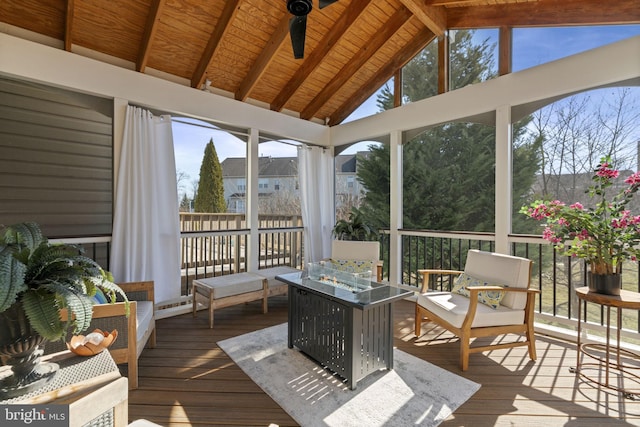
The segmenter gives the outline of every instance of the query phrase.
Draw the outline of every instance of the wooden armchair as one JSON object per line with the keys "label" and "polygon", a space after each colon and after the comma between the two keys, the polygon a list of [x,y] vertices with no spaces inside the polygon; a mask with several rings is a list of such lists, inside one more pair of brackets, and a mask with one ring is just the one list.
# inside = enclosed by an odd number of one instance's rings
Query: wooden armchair
{"label": "wooden armchair", "polygon": [[[532,262],[524,258],[470,249],[465,265],[464,272],[452,270],[417,270],[423,277],[423,286],[416,302],[415,323],[415,336],[421,336],[421,325],[425,317],[458,336],[460,340],[460,366],[463,371],[467,370],[470,353],[527,345],[530,358],[536,360],[535,338],[533,324],[535,295],[540,291],[530,288],[530,279]],[[457,280],[458,288],[463,283],[467,284],[467,292],[455,287],[453,292],[428,291],[429,276],[445,274],[457,275],[466,274]],[[480,346],[471,346],[471,338],[497,336],[506,334],[515,334],[524,335],[525,340]],[[500,291],[502,299],[496,307],[496,293],[486,291]],[[479,303],[479,296],[483,303]]]}
{"label": "wooden armchair", "polygon": [[[86,334],[97,328],[106,331],[111,331],[115,328],[118,332],[118,337],[109,349],[111,356],[117,364],[127,363],[129,389],[136,389],[138,385],[138,358],[147,343],[152,349],[156,344],[156,335],[154,309],[154,281],[144,281],[142,282],[131,282],[118,284],[127,295],[130,302],[129,307],[130,316],[126,318],[126,307],[124,302],[117,302],[113,304],[97,304],[93,306],[92,322]],[[48,342],[45,346],[45,353],[51,353],[66,350],[65,342]],[[69,341],[70,337],[65,340]]]}

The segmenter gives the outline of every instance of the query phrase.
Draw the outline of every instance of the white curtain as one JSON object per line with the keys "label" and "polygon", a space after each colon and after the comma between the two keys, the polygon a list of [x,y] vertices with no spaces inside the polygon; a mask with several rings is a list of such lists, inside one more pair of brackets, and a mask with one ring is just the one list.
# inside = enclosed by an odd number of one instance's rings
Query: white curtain
{"label": "white curtain", "polygon": [[175,160],[170,116],[158,116],[138,107],[128,106],[125,123],[116,191],[110,268],[116,282],[151,280],[155,282],[155,299],[156,303],[180,297],[180,260],[179,249],[180,239]]}
{"label": "white curtain", "polygon": [[331,233],[334,221],[333,201],[334,185],[334,164],[331,152],[320,147],[309,147],[304,145],[298,148],[299,172],[299,179],[301,194],[301,208],[304,230],[305,263],[310,262],[316,262],[331,256]]}

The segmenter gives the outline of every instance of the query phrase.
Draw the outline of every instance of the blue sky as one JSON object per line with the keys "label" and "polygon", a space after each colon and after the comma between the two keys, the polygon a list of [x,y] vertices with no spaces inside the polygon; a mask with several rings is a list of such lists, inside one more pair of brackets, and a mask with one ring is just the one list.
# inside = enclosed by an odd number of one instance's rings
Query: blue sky
{"label": "blue sky", "polygon": [[[620,26],[541,28],[533,28],[513,29],[513,72],[518,71],[638,35],[640,35],[640,24]],[[230,136],[224,132],[174,122],[173,128],[177,170],[189,174],[189,180],[184,184],[186,192],[191,193],[190,182],[198,179],[200,165],[205,145],[213,138],[220,161],[228,157],[245,157],[245,144],[241,139]],[[279,143],[261,143],[259,150],[261,155],[279,157],[296,156],[296,147]],[[376,93],[352,113],[346,121],[350,121],[377,113]],[[489,39],[490,42],[497,44],[498,29],[487,30],[477,30],[475,37],[479,40]],[[369,143],[360,143],[344,152],[349,153],[364,149]]]}
{"label": "blue sky", "polygon": [[622,26],[572,27],[513,29],[513,47],[514,54],[512,67],[514,72],[598,47],[635,36],[640,34],[640,25],[626,25]]}

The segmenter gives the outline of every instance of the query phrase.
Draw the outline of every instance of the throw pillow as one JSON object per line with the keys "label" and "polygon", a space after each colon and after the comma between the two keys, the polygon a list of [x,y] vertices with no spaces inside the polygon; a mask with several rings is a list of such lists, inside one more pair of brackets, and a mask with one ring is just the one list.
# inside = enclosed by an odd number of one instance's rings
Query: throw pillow
{"label": "throw pillow", "polygon": [[108,302],[106,297],[103,292],[100,288],[96,288],[96,294],[92,297],[94,305],[95,304],[105,304]]}
{"label": "throw pillow", "polygon": [[367,271],[372,272],[373,270],[373,262],[366,260],[337,260],[331,259],[332,268],[339,270],[344,271],[351,273],[362,273]]}
{"label": "throw pillow", "polygon": [[[505,286],[492,283],[475,278],[465,273],[461,273],[458,277],[453,286],[452,292],[468,297],[470,296],[470,291],[466,288],[474,286]],[[503,298],[505,293],[501,291],[480,291],[478,294],[478,301],[494,309],[498,308]]]}

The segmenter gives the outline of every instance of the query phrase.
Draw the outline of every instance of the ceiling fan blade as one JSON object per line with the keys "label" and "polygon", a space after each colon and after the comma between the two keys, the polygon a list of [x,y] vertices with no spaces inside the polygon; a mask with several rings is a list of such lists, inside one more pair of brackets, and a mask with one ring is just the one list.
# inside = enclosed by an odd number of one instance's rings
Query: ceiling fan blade
{"label": "ceiling fan blade", "polygon": [[305,39],[307,18],[305,14],[304,16],[295,16],[290,19],[289,26],[290,30],[290,34],[294,56],[295,59],[302,59],[304,56]]}
{"label": "ceiling fan blade", "polygon": [[319,8],[321,9],[330,5],[338,1],[336,0],[319,0]]}

